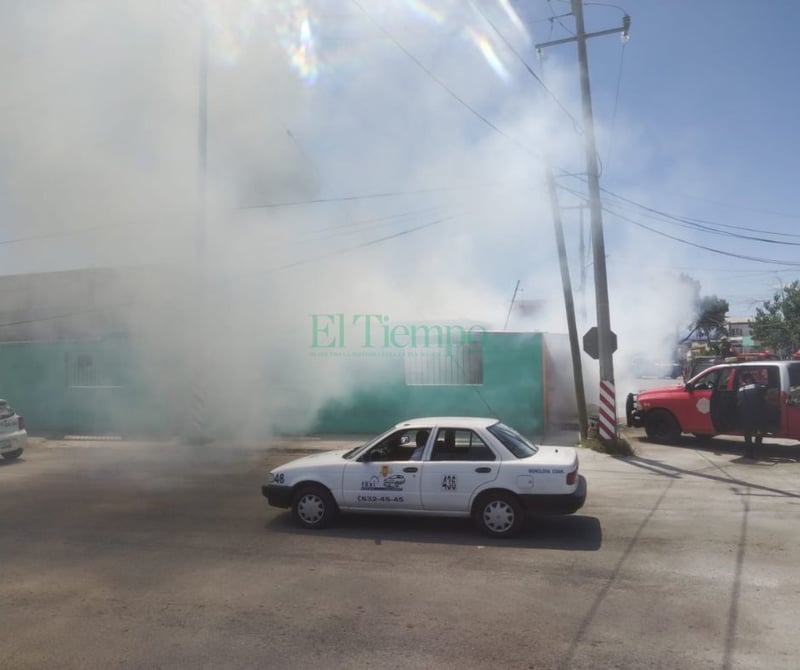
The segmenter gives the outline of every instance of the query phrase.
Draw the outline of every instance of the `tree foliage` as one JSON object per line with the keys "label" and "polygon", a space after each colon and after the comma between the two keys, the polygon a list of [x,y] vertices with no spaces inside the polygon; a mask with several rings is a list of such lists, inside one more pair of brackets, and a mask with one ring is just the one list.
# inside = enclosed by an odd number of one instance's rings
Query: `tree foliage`
{"label": "tree foliage", "polygon": [[699,333],[710,346],[712,340],[726,334],[726,317],[730,306],[727,301],[716,296],[701,296],[701,285],[699,281],[686,274],[679,275],[679,281],[688,299],[692,301],[694,318],[690,325],[690,333],[686,340],[695,332]]}
{"label": "tree foliage", "polygon": [[776,292],[772,300],[763,302],[763,307],[756,308],[756,314],[751,324],[751,331],[754,338],[772,349],[778,356],[787,357],[793,352],[800,348],[800,281],[795,281]]}
{"label": "tree foliage", "polygon": [[726,326],[726,316],[729,309],[729,302],[714,295],[699,298],[697,304],[697,319],[693,328],[704,337],[709,344],[713,338],[717,338],[727,333]]}

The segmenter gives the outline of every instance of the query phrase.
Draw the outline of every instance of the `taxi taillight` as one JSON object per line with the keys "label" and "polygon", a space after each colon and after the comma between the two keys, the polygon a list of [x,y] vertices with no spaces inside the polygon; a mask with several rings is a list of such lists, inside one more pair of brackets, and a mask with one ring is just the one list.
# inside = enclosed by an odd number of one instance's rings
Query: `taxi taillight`
{"label": "taxi taillight", "polygon": [[577,479],[578,470],[576,469],[567,474],[566,479],[567,486],[568,485],[574,485]]}
{"label": "taxi taillight", "polygon": [[24,419],[22,416],[18,416],[18,428],[19,430],[23,430],[25,428],[25,424]]}

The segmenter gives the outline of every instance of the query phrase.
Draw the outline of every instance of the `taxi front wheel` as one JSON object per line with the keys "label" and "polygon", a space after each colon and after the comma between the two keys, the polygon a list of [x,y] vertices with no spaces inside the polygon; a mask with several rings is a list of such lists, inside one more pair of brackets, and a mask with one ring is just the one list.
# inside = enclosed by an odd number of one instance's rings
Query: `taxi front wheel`
{"label": "taxi front wheel", "polygon": [[479,529],[485,534],[495,537],[509,538],[518,535],[524,525],[524,514],[521,504],[513,495],[501,491],[484,494],[476,501],[473,510],[473,519]]}
{"label": "taxi front wheel", "polygon": [[308,485],[300,488],[296,493],[293,499],[292,510],[296,522],[302,527],[310,529],[321,529],[327,527],[334,519],[338,510],[334,499],[327,489],[318,485]]}

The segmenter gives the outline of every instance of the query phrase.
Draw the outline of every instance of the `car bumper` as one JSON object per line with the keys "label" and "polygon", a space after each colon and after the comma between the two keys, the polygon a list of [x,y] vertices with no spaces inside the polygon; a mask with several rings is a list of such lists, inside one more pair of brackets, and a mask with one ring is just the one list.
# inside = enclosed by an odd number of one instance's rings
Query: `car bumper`
{"label": "car bumper", "polygon": [[631,393],[626,396],[626,422],[628,427],[642,427],[644,424],[644,419],[641,410],[638,408],[636,400],[636,394]]}
{"label": "car bumper", "polygon": [[579,475],[577,488],[573,493],[565,495],[535,495],[533,494],[519,495],[527,514],[551,514],[556,515],[571,514],[575,512],[583,506],[585,502],[587,493],[587,483],[585,478]]}
{"label": "car bumper", "polygon": [[13,452],[18,450],[23,451],[27,443],[27,432],[24,430],[6,434],[0,435],[0,454],[8,452]]}
{"label": "car bumper", "polygon": [[292,487],[281,485],[270,484],[266,485],[262,485],[262,495],[267,499],[268,503],[272,506],[283,508],[290,508],[292,501],[293,491]]}

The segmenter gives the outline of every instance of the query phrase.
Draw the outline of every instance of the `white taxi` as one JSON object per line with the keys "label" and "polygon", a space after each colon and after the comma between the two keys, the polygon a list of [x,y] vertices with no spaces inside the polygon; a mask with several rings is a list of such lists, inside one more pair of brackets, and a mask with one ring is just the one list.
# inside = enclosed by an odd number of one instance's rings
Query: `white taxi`
{"label": "white taxi", "polygon": [[305,528],[316,529],[328,526],[339,512],[351,512],[470,517],[483,532],[496,537],[512,537],[522,529],[528,514],[572,514],[584,505],[587,489],[585,478],[579,474],[578,454],[574,447],[534,445],[513,429],[492,418],[452,417],[431,417],[404,421],[357,448],[319,453],[294,460],[271,471],[261,490],[271,506],[292,509],[295,520]]}
{"label": "white taxi", "polygon": [[12,460],[17,458],[22,454],[27,443],[27,431],[26,431],[23,417],[18,415],[13,408],[10,407],[6,400],[0,400],[0,455],[6,460]]}

